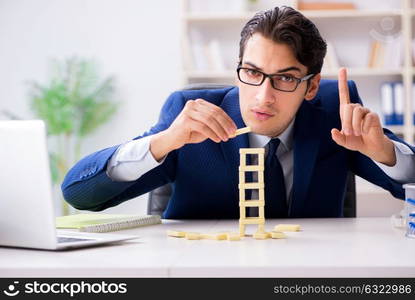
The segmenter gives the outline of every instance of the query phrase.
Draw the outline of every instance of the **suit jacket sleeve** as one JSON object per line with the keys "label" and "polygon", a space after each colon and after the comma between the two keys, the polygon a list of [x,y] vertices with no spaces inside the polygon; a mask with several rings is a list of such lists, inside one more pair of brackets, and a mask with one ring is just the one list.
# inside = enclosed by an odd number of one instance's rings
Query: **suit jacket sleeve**
{"label": "suit jacket sleeve", "polygon": [[[352,172],[370,182],[382,187],[390,192],[395,198],[405,199],[405,193],[401,183],[391,178],[375,163],[368,157],[356,151],[350,151],[350,168]],[[351,102],[363,104],[358,94],[357,89],[353,81],[349,81],[349,87]],[[406,145],[415,153],[415,148],[399,138],[388,129],[384,129],[384,133],[392,140],[402,143]]]}
{"label": "suit jacket sleeve", "polygon": [[[85,210],[99,211],[111,207],[115,206],[122,202],[146,193],[156,188],[174,180],[175,176],[177,150],[169,153],[163,164],[149,171],[135,181],[127,182],[116,182],[111,180],[106,173],[107,163],[120,145],[107,148],[91,154],[82,159],[73,166],[67,174],[61,186],[62,192],[65,200],[74,207],[78,209]],[[156,125],[142,135],[134,139],[136,139],[155,134],[168,128],[183,108],[186,101],[181,92],[174,92],[167,100],[162,108],[159,119]]]}

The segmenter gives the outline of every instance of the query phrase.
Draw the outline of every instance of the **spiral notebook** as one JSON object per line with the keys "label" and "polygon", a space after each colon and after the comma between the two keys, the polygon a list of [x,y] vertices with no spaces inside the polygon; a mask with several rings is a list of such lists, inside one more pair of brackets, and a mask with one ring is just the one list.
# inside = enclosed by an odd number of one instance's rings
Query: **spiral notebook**
{"label": "spiral notebook", "polygon": [[150,225],[161,224],[161,217],[157,215],[128,215],[106,214],[75,214],[75,215],[56,217],[56,227],[59,229],[78,229],[84,232],[107,232],[120,230],[144,226]]}

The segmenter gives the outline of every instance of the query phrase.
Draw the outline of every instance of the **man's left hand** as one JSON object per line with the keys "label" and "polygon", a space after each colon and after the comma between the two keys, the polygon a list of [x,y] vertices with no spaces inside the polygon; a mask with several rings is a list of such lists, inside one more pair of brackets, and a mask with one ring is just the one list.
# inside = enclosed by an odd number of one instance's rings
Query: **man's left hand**
{"label": "man's left hand", "polygon": [[380,120],[378,115],[360,104],[350,103],[350,98],[347,81],[347,74],[345,68],[340,68],[338,75],[338,82],[340,106],[339,106],[341,121],[341,131],[335,128],[331,130],[333,140],[339,145],[350,150],[358,151],[376,161],[391,166],[395,165],[396,159],[394,144],[383,132]]}

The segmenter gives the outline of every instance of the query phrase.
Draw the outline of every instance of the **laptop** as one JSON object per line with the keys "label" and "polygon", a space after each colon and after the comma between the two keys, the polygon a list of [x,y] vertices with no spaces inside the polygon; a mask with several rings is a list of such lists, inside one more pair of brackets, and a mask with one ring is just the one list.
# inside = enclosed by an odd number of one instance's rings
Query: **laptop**
{"label": "laptop", "polygon": [[46,137],[46,127],[42,120],[14,121],[0,121],[0,246],[19,247],[53,250],[59,250],[93,246],[133,239],[137,238],[137,236],[103,233],[90,233],[56,230],[53,200],[52,195],[52,188]]}

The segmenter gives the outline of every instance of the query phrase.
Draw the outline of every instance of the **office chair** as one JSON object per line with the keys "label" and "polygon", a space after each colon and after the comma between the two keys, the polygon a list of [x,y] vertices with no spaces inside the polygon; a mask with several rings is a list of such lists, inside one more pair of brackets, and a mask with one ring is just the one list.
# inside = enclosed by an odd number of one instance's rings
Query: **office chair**
{"label": "office chair", "polygon": [[[155,189],[149,193],[149,197],[147,207],[147,214],[157,215],[161,216],[164,211],[167,207],[167,205],[172,193],[172,184],[170,183]],[[356,217],[356,199],[355,176],[353,173],[349,172],[347,179],[347,184],[345,196],[344,200],[343,213],[343,217]],[[210,84],[204,83],[194,83],[186,86],[183,90],[213,89],[220,89],[224,88],[231,87],[230,85]]]}

